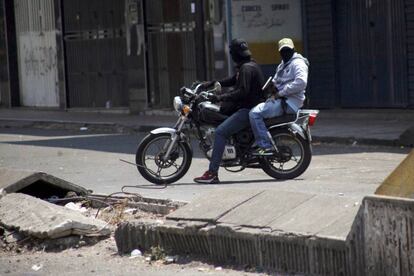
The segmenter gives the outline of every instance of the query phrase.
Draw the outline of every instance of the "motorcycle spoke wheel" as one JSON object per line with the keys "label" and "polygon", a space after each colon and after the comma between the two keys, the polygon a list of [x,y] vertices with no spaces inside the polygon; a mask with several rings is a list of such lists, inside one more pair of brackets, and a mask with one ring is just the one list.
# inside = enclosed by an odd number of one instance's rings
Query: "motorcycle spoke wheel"
{"label": "motorcycle spoke wheel", "polygon": [[279,150],[279,157],[277,153],[275,157],[268,158],[272,165],[273,169],[279,171],[280,173],[289,172],[296,169],[300,165],[304,158],[304,149],[302,143],[295,137],[286,133],[281,133],[274,136],[272,136]]}
{"label": "motorcycle spoke wheel", "polygon": [[287,130],[275,130],[271,132],[274,141],[279,151],[272,156],[261,159],[260,162],[262,169],[270,176],[277,179],[292,179],[302,174],[308,167],[311,161],[312,153],[311,146],[307,140],[303,139],[303,137],[294,134]]}
{"label": "motorcycle spoke wheel", "polygon": [[170,141],[169,137],[163,136],[165,137],[159,137],[153,140],[145,147],[143,151],[143,155],[145,158],[143,161],[143,165],[146,170],[156,178],[161,179],[165,179],[173,176],[179,173],[182,168],[183,168],[186,161],[186,154],[185,150],[178,142],[171,152],[169,159],[164,161],[163,158],[165,154],[165,148],[167,148]]}

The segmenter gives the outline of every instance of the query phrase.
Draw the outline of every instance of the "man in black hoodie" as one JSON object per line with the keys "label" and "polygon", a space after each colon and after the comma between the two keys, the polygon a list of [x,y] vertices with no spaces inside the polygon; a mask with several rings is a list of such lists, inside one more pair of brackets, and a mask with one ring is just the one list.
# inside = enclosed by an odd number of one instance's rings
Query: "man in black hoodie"
{"label": "man in black hoodie", "polygon": [[222,86],[233,86],[233,90],[223,94],[213,96],[211,100],[214,102],[221,101],[222,105],[221,112],[227,115],[232,115],[216,128],[214,144],[212,156],[208,170],[200,177],[195,178],[194,181],[200,183],[219,183],[218,172],[227,139],[231,137],[232,135],[249,126],[249,110],[264,100],[264,96],[261,89],[264,81],[262,71],[255,61],[252,60],[250,51],[248,48],[247,42],[242,39],[233,39],[229,47],[232,60],[237,64],[235,76],[219,81]]}

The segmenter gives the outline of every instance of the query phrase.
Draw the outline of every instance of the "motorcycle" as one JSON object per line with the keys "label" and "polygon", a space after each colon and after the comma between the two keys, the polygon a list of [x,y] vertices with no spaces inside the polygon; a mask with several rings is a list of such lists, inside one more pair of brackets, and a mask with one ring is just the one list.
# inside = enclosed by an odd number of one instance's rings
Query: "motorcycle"
{"label": "motorcycle", "polygon": [[[180,89],[181,95],[174,98],[173,105],[179,117],[177,122],[173,128],[165,127],[155,129],[143,138],[136,151],[136,165],[139,173],[147,180],[155,184],[169,184],[177,181],[185,175],[191,166],[193,153],[190,141],[192,135],[199,141],[199,147],[207,159],[211,158],[213,149],[215,128],[228,117],[220,112],[220,106],[212,103],[209,99],[213,93],[221,93],[220,83],[216,82],[213,89],[204,91],[202,83],[195,84],[190,88],[184,87]],[[239,172],[247,168],[254,168],[261,169],[272,178],[279,179],[292,179],[301,175],[308,167],[312,159],[311,136],[310,128],[314,124],[319,111],[303,109],[294,114],[290,114],[264,120],[268,130],[267,134],[271,141],[274,148],[274,154],[263,156],[257,156],[253,154],[255,141],[253,133],[249,127],[235,134],[227,141],[220,166],[231,172]],[[188,129],[194,135],[189,134]]]}

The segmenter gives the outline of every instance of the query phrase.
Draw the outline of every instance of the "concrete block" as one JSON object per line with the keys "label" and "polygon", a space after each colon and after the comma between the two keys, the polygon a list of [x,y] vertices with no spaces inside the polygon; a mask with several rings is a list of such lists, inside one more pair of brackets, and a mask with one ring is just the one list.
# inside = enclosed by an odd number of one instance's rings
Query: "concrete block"
{"label": "concrete block", "polygon": [[47,238],[58,238],[71,235],[98,236],[105,236],[110,234],[110,230],[105,222],[97,219],[86,217],[80,213],[24,194],[16,193],[12,193],[4,196],[0,199],[0,223],[7,228],[15,229],[28,235],[42,239]]}
{"label": "concrete block", "polygon": [[414,216],[414,200],[379,196],[372,196],[364,198],[364,217],[363,226],[365,266],[365,275],[414,275],[414,245],[412,241],[414,240]]}

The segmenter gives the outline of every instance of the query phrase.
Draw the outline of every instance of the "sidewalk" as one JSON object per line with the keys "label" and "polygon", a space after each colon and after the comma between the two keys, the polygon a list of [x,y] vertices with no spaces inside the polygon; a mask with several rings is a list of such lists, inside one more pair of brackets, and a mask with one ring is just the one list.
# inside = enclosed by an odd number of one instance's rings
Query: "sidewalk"
{"label": "sidewalk", "polygon": [[[315,124],[312,128],[312,134],[314,141],[325,142],[352,143],[393,146],[414,145],[414,110],[400,110],[378,109],[371,110],[361,109],[339,109],[337,110],[322,110]],[[41,110],[20,108],[8,109],[2,108],[0,112],[0,127],[39,127],[63,129],[71,129],[83,127],[100,130],[123,132],[140,131],[146,132],[156,127],[172,127],[178,118],[173,111],[149,111],[136,115],[104,112],[60,111]]]}

